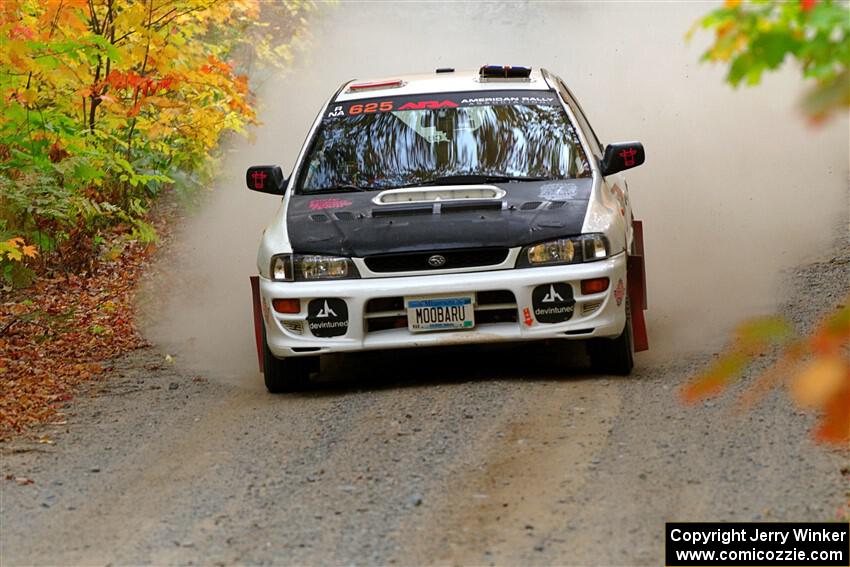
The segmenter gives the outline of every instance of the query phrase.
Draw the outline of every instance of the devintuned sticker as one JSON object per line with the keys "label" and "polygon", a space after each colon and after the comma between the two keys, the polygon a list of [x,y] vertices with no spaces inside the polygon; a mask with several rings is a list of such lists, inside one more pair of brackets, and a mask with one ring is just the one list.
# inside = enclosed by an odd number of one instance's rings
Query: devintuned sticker
{"label": "devintuned sticker", "polygon": [[532,292],[532,304],[536,320],[543,323],[560,323],[568,320],[573,316],[575,302],[573,296],[572,287],[568,284],[560,282],[538,286]]}
{"label": "devintuned sticker", "polygon": [[310,301],[308,305],[308,314],[307,321],[309,329],[314,336],[321,337],[332,337],[344,335],[347,331],[348,325],[348,313],[347,306],[344,300],[337,298],[318,298]]}

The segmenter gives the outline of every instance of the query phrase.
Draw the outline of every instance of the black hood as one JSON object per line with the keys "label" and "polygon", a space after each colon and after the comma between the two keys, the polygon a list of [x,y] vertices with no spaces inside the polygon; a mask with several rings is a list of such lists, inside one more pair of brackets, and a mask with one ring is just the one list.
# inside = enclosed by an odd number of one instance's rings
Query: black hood
{"label": "black hood", "polygon": [[584,222],[592,185],[592,178],[558,181],[496,183],[491,185],[505,189],[507,195],[501,200],[467,200],[442,201],[437,208],[433,203],[376,205],[372,200],[380,192],[376,191],[312,195],[293,195],[290,201],[287,216],[288,235],[294,252],[360,257],[378,254],[484,247],[511,247],[525,245],[563,236],[579,234]]}

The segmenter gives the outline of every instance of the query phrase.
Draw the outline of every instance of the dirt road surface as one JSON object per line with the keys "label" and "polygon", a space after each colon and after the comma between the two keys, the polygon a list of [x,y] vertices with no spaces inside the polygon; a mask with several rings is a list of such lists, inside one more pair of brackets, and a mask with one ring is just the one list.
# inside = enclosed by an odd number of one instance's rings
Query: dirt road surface
{"label": "dirt road surface", "polygon": [[[813,445],[807,429],[810,420],[797,414],[781,394],[773,394],[751,413],[735,414],[728,409],[732,396],[691,409],[678,403],[676,390],[707,357],[642,366],[630,379],[588,375],[580,348],[553,355],[547,348],[480,348],[348,357],[329,370],[323,390],[299,395],[271,396],[260,389],[201,379],[164,360],[162,352],[149,348],[117,361],[109,376],[68,409],[68,424],[44,428],[53,446],[21,439],[2,448],[2,474],[35,481],[27,485],[2,480],[2,564],[503,564],[657,565],[663,553],[663,522],[679,520],[822,520],[835,518],[849,485],[840,472],[848,457]],[[849,289],[850,248],[792,274],[785,309],[803,329]],[[437,379],[432,367],[435,356],[445,361]]]}
{"label": "dirt road surface", "polygon": [[[315,32],[313,51],[287,77],[270,73],[258,87],[265,106],[255,145],[239,141],[231,147],[214,199],[175,238],[178,259],[160,270],[151,284],[158,301],[143,302],[149,336],[159,345],[115,361],[112,371],[66,408],[67,423],[43,428],[53,444],[36,443],[31,435],[0,447],[0,564],[491,564],[656,565],[661,561],[665,520],[833,520],[850,487],[840,471],[849,457],[814,446],[807,431],[811,418],[799,414],[780,392],[772,394],[753,411],[739,415],[729,410],[735,394],[692,408],[678,403],[678,388],[718,351],[729,328],[742,317],[776,308],[804,329],[847,296],[850,260],[844,232],[836,248],[833,226],[847,221],[847,123],[810,131],[794,110],[796,79],[793,72],[771,77],[764,89],[734,93],[720,83],[721,71],[696,66],[701,45],[685,47],[682,36],[706,5],[609,5],[593,10],[586,4],[489,5],[457,4],[451,23],[442,16],[448,5],[402,5],[376,13],[347,3],[328,13]],[[587,112],[607,140],[640,138],[647,144],[649,161],[629,179],[635,207],[647,223],[652,351],[639,356],[631,378],[590,375],[581,347],[506,346],[381,353],[325,360],[323,388],[305,394],[272,396],[264,392],[253,355],[247,284],[260,231],[277,205],[273,198],[243,192],[240,180],[246,164],[272,162],[289,166],[314,114],[340,82],[348,78],[444,66],[473,67],[496,60],[547,66],[571,80]],[[771,139],[772,152],[752,151],[752,137]]]}

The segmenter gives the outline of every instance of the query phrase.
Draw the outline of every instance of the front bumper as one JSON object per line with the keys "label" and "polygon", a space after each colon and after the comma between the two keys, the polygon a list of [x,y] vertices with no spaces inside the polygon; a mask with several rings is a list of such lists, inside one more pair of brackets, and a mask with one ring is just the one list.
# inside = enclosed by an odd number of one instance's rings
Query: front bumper
{"label": "front bumper", "polygon": [[[584,264],[433,275],[308,282],[276,282],[261,277],[259,283],[261,310],[265,322],[267,342],[271,353],[280,358],[355,351],[511,341],[554,339],[583,339],[593,337],[616,337],[624,330],[625,320],[626,253],[621,253],[608,259]],[[476,326],[468,330],[410,332],[406,325],[387,328],[376,324],[378,320],[400,323],[407,320],[403,311],[374,311],[372,300],[383,300],[385,305],[405,296],[448,295],[459,293],[471,294],[482,300],[475,303]],[[541,323],[534,315],[533,290],[539,286],[564,283],[571,287],[575,303],[570,320],[553,323]],[[313,299],[334,298],[343,300],[348,313],[348,323],[344,333],[334,337],[314,337],[308,323],[308,306]],[[586,296],[581,293],[581,279],[609,277],[608,290]],[[301,311],[296,314],[277,313],[272,306],[273,299],[300,299]],[[485,297],[509,297],[506,292],[512,293],[515,303],[503,302],[486,305],[482,303]],[[493,317],[497,309],[500,316]]]}

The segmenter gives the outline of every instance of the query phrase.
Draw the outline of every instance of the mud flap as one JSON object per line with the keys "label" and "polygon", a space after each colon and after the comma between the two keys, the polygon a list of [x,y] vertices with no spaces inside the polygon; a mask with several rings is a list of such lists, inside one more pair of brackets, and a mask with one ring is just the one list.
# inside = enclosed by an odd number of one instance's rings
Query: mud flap
{"label": "mud flap", "polygon": [[259,276],[251,276],[250,279],[252,294],[253,307],[254,329],[259,369],[261,373],[264,372],[263,343],[263,320],[261,308],[261,303],[259,285]]}
{"label": "mud flap", "polygon": [[627,270],[628,290],[631,309],[632,328],[635,352],[648,350],[648,338],[644,314],[647,307],[647,298],[645,265],[642,221],[633,220],[634,242],[634,252],[628,257]]}

